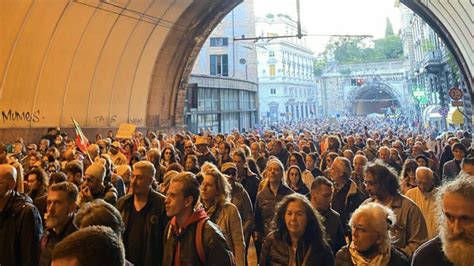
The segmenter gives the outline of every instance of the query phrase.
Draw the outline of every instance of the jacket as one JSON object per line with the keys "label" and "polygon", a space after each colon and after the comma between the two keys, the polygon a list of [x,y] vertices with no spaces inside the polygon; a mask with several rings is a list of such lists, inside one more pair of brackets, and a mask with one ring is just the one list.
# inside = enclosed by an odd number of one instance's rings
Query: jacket
{"label": "jacket", "polygon": [[[176,232],[174,224],[174,218],[167,224],[163,240],[164,246],[163,261],[162,266],[170,266],[175,265],[174,259],[177,254],[177,248],[179,244],[179,260],[178,265],[183,266],[196,266],[203,265],[199,257],[195,244],[196,230],[198,221],[202,219],[207,219],[207,216],[204,210],[201,209],[194,212],[190,218],[192,219],[181,229],[179,234]],[[220,231],[216,224],[208,220],[207,220],[203,226],[202,245],[206,259],[206,265],[212,266],[231,265],[232,255],[224,236]],[[193,216],[198,218],[193,219]]]}
{"label": "jacket", "polygon": [[[426,222],[420,209],[413,201],[402,195],[397,193],[393,198],[390,208],[391,208],[396,216],[396,224],[391,228],[391,233],[395,240],[395,246],[402,251],[408,256],[411,257],[416,249],[423,243],[428,240]],[[364,203],[373,201],[373,199],[369,197]]]}
{"label": "jacket", "polygon": [[256,202],[255,213],[255,225],[258,238],[262,241],[265,239],[266,235],[270,232],[271,222],[273,218],[275,212],[275,208],[278,203],[287,195],[294,193],[295,192],[282,183],[279,187],[276,196],[272,193],[269,187],[270,183],[267,183],[263,189],[258,193]]}
{"label": "jacket", "polygon": [[0,265],[7,265],[11,266],[24,265],[37,265],[39,258],[39,241],[43,231],[42,222],[41,218],[37,209],[30,198],[24,194],[12,191],[3,210],[0,210]]}
{"label": "jacket", "polygon": [[[259,266],[265,266],[290,265],[290,261],[293,257],[290,253],[291,247],[288,243],[277,238],[275,232],[271,232],[266,238],[263,245],[260,257]],[[308,266],[312,265],[325,266],[330,266],[334,265],[334,257],[330,248],[327,244],[323,244],[323,248],[317,248],[312,245],[307,248],[301,240],[296,251],[295,266]]]}
{"label": "jacket", "polygon": [[39,266],[49,266],[51,263],[51,259],[53,250],[56,244],[58,243],[66,237],[76,231],[77,229],[73,222],[74,216],[72,216],[61,232],[58,234],[51,229],[46,230],[42,237],[40,242],[41,250]]}
{"label": "jacket", "polygon": [[[349,186],[347,192],[344,197],[344,208],[340,209],[336,207],[335,200],[338,194],[335,192],[333,197],[332,204],[333,207],[336,212],[339,213],[341,221],[345,235],[349,231],[348,224],[350,218],[351,218],[352,214],[361,204],[367,197],[361,192],[356,184],[352,180],[348,179],[347,184],[340,189],[344,191],[344,187]],[[340,193],[344,193],[341,190]]]}
{"label": "jacket", "polygon": [[[168,217],[166,216],[165,205],[165,197],[161,194],[152,190],[149,190],[147,205],[150,204],[150,210],[146,217],[146,226],[143,228],[146,239],[144,239],[146,249],[145,265],[149,266],[156,265],[160,265],[163,257],[163,241],[164,229],[168,221]],[[117,208],[121,214],[124,223],[127,231],[129,216],[134,206],[134,197],[132,193],[119,199],[117,204]]]}
{"label": "jacket", "polygon": [[341,247],[345,245],[344,232],[340,218],[339,214],[331,208],[324,212],[319,212],[324,219],[323,219],[322,223],[326,230],[326,236],[328,243],[331,247],[334,255]]}
{"label": "jacket", "polygon": [[[401,252],[394,248],[390,248],[390,259],[387,266],[409,266],[410,262],[407,256]],[[337,252],[335,261],[337,266],[352,266],[354,265],[352,261],[350,252],[349,251],[348,246],[344,246]]]}
{"label": "jacket", "polygon": [[218,208],[214,214],[208,213],[210,220],[217,225],[224,236],[229,246],[235,257],[236,263],[237,266],[245,266],[245,262],[246,258],[245,249],[246,251],[245,245],[242,226],[242,221],[238,209],[231,203],[225,203],[222,207]]}
{"label": "jacket", "polygon": [[254,225],[254,213],[253,206],[249,197],[248,194],[240,183],[235,182],[231,183],[232,187],[231,196],[231,203],[235,205],[239,211],[241,217],[242,223],[242,227],[246,246],[248,247],[250,241],[250,237],[253,231]]}

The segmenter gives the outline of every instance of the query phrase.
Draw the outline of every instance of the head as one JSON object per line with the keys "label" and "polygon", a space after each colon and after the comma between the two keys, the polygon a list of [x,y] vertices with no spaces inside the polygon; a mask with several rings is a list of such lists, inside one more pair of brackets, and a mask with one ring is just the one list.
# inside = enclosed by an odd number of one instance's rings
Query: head
{"label": "head", "polygon": [[423,166],[428,167],[429,165],[429,161],[428,157],[424,156],[426,155],[420,154],[416,156],[415,159],[418,165],[419,166]]}
{"label": "head", "polygon": [[300,169],[297,165],[293,165],[288,168],[286,176],[286,183],[291,186],[289,187],[296,188],[300,188],[304,186],[305,186],[302,179],[302,174]]}
{"label": "head", "polygon": [[122,220],[120,212],[112,205],[108,203],[101,199],[98,199],[87,203],[80,208],[75,216],[74,220],[74,224],[80,229],[96,225],[101,225],[106,226],[110,228],[120,237],[125,230],[125,226]]}
{"label": "head", "polygon": [[72,183],[68,182],[63,182],[51,185],[48,191],[47,198],[47,206],[45,216],[45,223],[46,227],[51,228],[58,234],[61,230],[68,222],[73,216],[75,212],[77,207],[76,202],[78,194],[78,190],[77,186]]}
{"label": "head", "polygon": [[467,157],[462,160],[461,168],[462,166],[462,172],[463,172],[472,177],[474,177],[474,157]]}
{"label": "head", "polygon": [[306,169],[311,170],[312,170],[317,167],[318,161],[318,157],[319,157],[317,153],[308,153],[305,158],[305,161]]}
{"label": "head", "polygon": [[324,238],[324,228],[321,223],[321,219],[319,215],[306,197],[297,193],[285,196],[277,205],[273,222],[273,225],[277,233],[277,237],[284,241],[291,242],[290,236],[297,237],[307,244],[311,243],[315,245],[316,248],[321,247],[326,240]]}
{"label": "head", "polygon": [[298,152],[292,152],[288,159],[288,166],[292,166],[294,165],[299,167],[301,171],[305,171],[306,169],[305,162],[303,156]]}
{"label": "head", "polygon": [[119,153],[120,147],[121,146],[120,142],[116,141],[114,141],[110,146],[110,153],[114,155],[115,155]]}
{"label": "head", "polygon": [[384,146],[382,147],[380,147],[378,151],[378,158],[382,160],[383,162],[388,163],[390,162],[390,151],[388,147]]}
{"label": "head", "polygon": [[352,241],[351,245],[360,253],[369,255],[386,252],[390,246],[391,240],[390,228],[396,223],[396,217],[392,210],[378,203],[372,202],[360,206],[353,214],[349,222],[349,224],[352,230]]}
{"label": "head", "polygon": [[455,160],[460,161],[464,158],[467,153],[467,149],[466,148],[463,144],[459,143],[456,143],[452,145],[452,150],[454,157]]}
{"label": "head", "polygon": [[365,166],[368,162],[368,160],[366,156],[360,154],[355,156],[353,161],[354,171],[361,174],[362,173]]}
{"label": "head", "polygon": [[0,201],[1,201],[6,197],[10,195],[14,189],[16,185],[17,173],[16,169],[12,166],[8,164],[0,164]]}
{"label": "head", "polygon": [[150,189],[156,173],[155,166],[151,162],[147,161],[141,161],[133,164],[133,170],[132,175],[130,179],[130,189],[132,193],[136,196],[140,196],[147,195]]}
{"label": "head", "polygon": [[416,161],[412,159],[407,159],[404,163],[403,168],[402,166],[401,176],[403,179],[408,178],[414,179],[415,177],[416,170],[418,167],[418,165]]}
{"label": "head", "polygon": [[430,168],[422,166],[416,169],[416,180],[417,186],[420,191],[424,193],[427,193],[432,191],[434,187],[434,179],[433,172]]}
{"label": "head", "polygon": [[474,179],[470,178],[458,178],[442,185],[437,195],[438,228],[439,234],[442,244],[442,249],[447,258],[455,265],[474,265],[474,206],[472,203],[474,200]]}
{"label": "head", "polygon": [[104,166],[101,162],[94,162],[86,169],[84,177],[84,181],[86,185],[87,186],[88,186],[92,193],[95,193],[102,189],[106,170]]}
{"label": "head", "polygon": [[364,174],[364,183],[369,194],[374,200],[379,201],[384,201],[388,196],[392,196],[397,194],[400,189],[399,181],[394,169],[388,166],[380,160],[376,160],[376,161],[372,163],[368,163],[365,169]]}
{"label": "head", "polygon": [[313,181],[311,187],[311,201],[313,206],[320,212],[326,211],[330,209],[333,192],[333,183],[325,177],[321,176],[317,176]]}
{"label": "head", "polygon": [[268,179],[269,183],[280,184],[282,181],[284,174],[284,169],[283,164],[277,159],[276,158],[268,160],[265,170],[266,176]]}
{"label": "head", "polygon": [[250,147],[252,156],[254,159],[258,159],[260,156],[260,147],[259,143],[255,142],[250,145]]}
{"label": "head", "polygon": [[200,194],[201,200],[207,208],[213,205],[221,206],[230,201],[230,197],[231,187],[227,179],[218,169],[214,168],[208,168],[208,170],[203,173],[203,180],[200,187]]}
{"label": "head", "polygon": [[232,158],[233,162],[236,164],[238,171],[240,177],[246,173],[247,163],[245,152],[241,149],[236,149],[238,150],[235,150],[232,156]]}
{"label": "head", "polygon": [[195,205],[198,200],[200,192],[200,185],[194,174],[188,172],[180,173],[171,179],[169,187],[166,196],[165,204],[166,208],[166,213],[168,217],[173,217],[175,216],[180,217],[191,214]]}
{"label": "head", "polygon": [[350,178],[352,170],[350,161],[347,158],[339,156],[334,159],[334,161],[331,166],[329,171],[330,177],[333,181],[338,183],[342,183]]}
{"label": "head", "polygon": [[36,167],[31,170],[30,170],[27,175],[28,190],[29,192],[38,191],[47,191],[49,178],[45,171],[40,168]]}
{"label": "head", "polygon": [[84,181],[83,178],[83,165],[81,161],[75,160],[74,161],[68,162],[65,167],[64,172],[66,173],[68,181],[74,183],[77,187],[81,186]]}
{"label": "head", "polygon": [[132,172],[132,170],[130,166],[128,165],[119,165],[115,170],[116,174],[120,176],[124,181],[128,182],[130,179]]}
{"label": "head", "polygon": [[[91,227],[84,228],[69,235],[56,245],[53,251],[52,258],[52,266],[77,266],[88,265],[92,266],[113,265],[125,265],[125,250],[121,239],[111,228],[104,226],[89,226]],[[107,253],[107,257],[103,255]]]}
{"label": "head", "polygon": [[347,158],[351,163],[352,163],[354,156],[354,152],[352,150],[348,149],[347,149],[343,151],[343,157]]}

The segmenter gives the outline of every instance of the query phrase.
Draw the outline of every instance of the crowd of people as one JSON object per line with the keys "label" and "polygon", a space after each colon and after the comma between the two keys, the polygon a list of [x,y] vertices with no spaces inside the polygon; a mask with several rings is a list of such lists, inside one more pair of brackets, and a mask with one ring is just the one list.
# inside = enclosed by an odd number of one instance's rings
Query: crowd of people
{"label": "crowd of people", "polygon": [[439,133],[435,130],[417,131],[391,120],[352,118],[330,123],[326,121],[285,125],[264,130],[224,134],[203,130],[198,134],[181,132],[171,135],[151,130],[145,133],[137,131],[130,139],[117,139],[112,130],[105,136],[97,135],[92,144],[84,145],[62,133],[59,128],[51,128],[38,143],[26,143],[19,137],[14,143],[0,144],[0,265],[235,265],[244,266],[253,264],[248,260],[251,248],[259,265],[474,265],[474,163],[471,134],[463,131]]}

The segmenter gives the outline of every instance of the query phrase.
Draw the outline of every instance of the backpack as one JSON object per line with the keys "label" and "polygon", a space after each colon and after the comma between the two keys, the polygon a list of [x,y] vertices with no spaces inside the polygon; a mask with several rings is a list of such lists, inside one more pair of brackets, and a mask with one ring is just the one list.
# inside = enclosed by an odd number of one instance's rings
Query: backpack
{"label": "backpack", "polygon": [[[200,260],[203,265],[206,265],[206,258],[202,240],[203,233],[203,229],[205,224],[208,220],[208,218],[206,218],[198,221],[196,229],[195,244],[196,249]],[[229,255],[231,263],[232,266],[236,266],[235,259],[233,253],[229,251]]]}

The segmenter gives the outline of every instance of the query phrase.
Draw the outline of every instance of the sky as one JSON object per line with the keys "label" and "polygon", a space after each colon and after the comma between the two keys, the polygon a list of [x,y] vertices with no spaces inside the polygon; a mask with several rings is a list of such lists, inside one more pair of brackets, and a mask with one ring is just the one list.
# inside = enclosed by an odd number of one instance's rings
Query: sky
{"label": "sky", "polygon": [[[400,26],[400,13],[399,8],[395,7],[396,0],[300,0],[301,20],[302,26],[307,30],[308,34],[364,34],[373,35],[375,39],[383,38],[385,33],[386,18],[389,17],[395,33],[399,32]],[[258,17],[264,17],[267,13],[278,14],[287,14],[296,20],[296,0],[254,0],[255,15]],[[307,43],[316,55],[323,51],[329,37],[307,37]]]}

